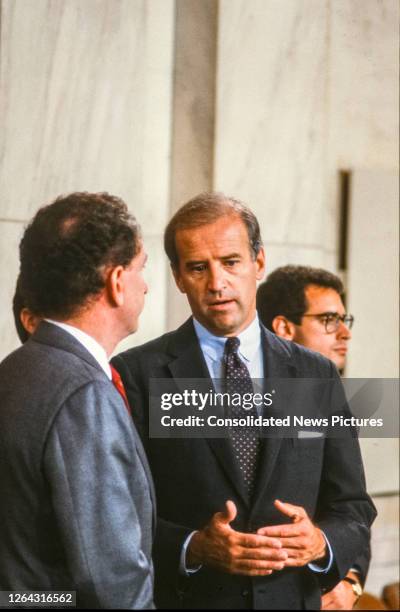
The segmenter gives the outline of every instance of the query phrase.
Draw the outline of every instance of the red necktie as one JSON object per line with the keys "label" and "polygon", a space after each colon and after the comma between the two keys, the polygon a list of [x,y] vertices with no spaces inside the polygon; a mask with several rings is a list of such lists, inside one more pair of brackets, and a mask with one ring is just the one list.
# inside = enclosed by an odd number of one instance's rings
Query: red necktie
{"label": "red necktie", "polygon": [[112,381],[117,390],[123,398],[124,402],[129,414],[131,414],[131,410],[126,393],[122,380],[119,373],[118,372],[114,367],[114,366],[110,364],[111,371],[112,375]]}

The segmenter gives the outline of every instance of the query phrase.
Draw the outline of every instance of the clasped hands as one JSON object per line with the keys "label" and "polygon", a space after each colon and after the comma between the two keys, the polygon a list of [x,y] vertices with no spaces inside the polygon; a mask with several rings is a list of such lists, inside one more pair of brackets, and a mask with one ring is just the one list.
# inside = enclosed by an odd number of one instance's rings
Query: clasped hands
{"label": "clasped hands", "polygon": [[281,570],[286,567],[299,567],[323,558],[326,551],[326,543],[321,531],[313,525],[304,508],[277,500],[273,503],[279,511],[292,519],[291,523],[279,525],[262,527],[255,533],[242,533],[234,530],[230,525],[237,515],[236,505],[231,501],[226,502],[224,511],[215,514],[205,528],[195,533],[190,542],[187,553],[187,565],[197,565],[204,564],[232,574],[239,574],[249,576],[266,576],[277,570]]}

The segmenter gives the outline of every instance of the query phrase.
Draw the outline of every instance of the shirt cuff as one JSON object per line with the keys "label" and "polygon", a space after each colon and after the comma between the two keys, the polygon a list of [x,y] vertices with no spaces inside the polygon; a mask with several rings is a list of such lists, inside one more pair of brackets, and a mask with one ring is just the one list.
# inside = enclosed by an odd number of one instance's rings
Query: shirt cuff
{"label": "shirt cuff", "polygon": [[187,568],[186,563],[186,555],[187,549],[191,540],[193,536],[198,531],[192,531],[186,539],[183,544],[181,553],[180,558],[179,572],[183,575],[188,576],[197,572],[201,569],[202,565],[199,565],[191,568]]}
{"label": "shirt cuff", "polygon": [[324,532],[321,529],[321,532],[325,540],[327,547],[328,551],[328,562],[325,567],[323,567],[317,563],[309,563],[308,566],[311,571],[318,573],[328,573],[332,566],[333,562],[333,552],[330,544]]}

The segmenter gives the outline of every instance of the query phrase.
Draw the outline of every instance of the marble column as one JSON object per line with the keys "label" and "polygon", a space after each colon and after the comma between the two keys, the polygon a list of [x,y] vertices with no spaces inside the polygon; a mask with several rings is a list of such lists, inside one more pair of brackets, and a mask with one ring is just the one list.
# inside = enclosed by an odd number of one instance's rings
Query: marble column
{"label": "marble column", "polygon": [[150,291],[138,334],[124,342],[124,347],[144,340],[165,330],[166,290],[166,269],[161,243],[161,235],[169,213],[168,193],[170,170],[171,118],[174,20],[174,0],[56,0],[1,0],[0,58],[1,66],[0,111],[2,130],[0,145],[0,232],[2,249],[6,250],[8,266],[3,265],[1,279],[3,307],[0,319],[1,357],[18,345],[10,315],[10,301],[17,273],[17,242],[23,225],[43,203],[47,203],[60,194],[78,190],[105,191],[121,196],[142,224],[146,247],[150,255],[148,264]]}

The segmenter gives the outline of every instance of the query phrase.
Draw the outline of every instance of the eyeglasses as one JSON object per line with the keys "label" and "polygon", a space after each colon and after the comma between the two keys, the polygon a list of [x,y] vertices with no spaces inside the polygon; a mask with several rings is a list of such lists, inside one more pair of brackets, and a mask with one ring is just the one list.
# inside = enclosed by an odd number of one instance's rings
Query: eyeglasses
{"label": "eyeglasses", "polygon": [[339,322],[342,322],[348,329],[352,328],[354,321],[354,316],[350,314],[339,315],[338,313],[326,312],[327,313],[311,314],[303,314],[302,317],[313,317],[319,320],[324,324],[325,330],[327,334],[334,333],[338,330],[339,326]]}

